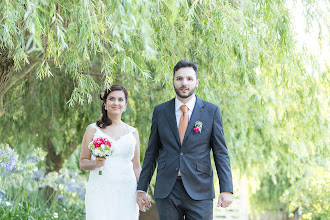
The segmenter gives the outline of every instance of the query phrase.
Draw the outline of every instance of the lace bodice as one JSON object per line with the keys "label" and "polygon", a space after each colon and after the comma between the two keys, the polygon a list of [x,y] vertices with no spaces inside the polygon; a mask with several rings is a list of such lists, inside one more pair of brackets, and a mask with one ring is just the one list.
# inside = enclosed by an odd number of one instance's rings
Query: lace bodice
{"label": "lace bodice", "polygon": [[96,124],[96,123],[91,124],[91,126],[97,131],[94,135],[93,140],[94,140],[100,137],[105,138],[107,138],[110,142],[113,148],[113,154],[109,157],[112,157],[110,159],[128,160],[130,161],[133,159],[134,155],[136,142],[136,138],[133,135],[133,133],[138,131],[136,129],[128,125],[127,124],[128,129],[128,133],[125,134],[121,136],[116,140],[112,138],[108,135],[103,132]]}

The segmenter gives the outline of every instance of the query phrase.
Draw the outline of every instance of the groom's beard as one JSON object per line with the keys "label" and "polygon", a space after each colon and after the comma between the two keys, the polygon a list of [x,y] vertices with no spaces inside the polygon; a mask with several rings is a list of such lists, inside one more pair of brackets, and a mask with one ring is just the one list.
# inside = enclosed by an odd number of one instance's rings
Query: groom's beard
{"label": "groom's beard", "polygon": [[[196,87],[196,86],[190,90],[189,88],[185,87],[180,87],[178,90],[175,86],[174,88],[176,93],[178,97],[183,98],[187,98],[194,94]],[[183,88],[187,88],[190,92],[186,95],[184,95],[180,94],[180,89]]]}

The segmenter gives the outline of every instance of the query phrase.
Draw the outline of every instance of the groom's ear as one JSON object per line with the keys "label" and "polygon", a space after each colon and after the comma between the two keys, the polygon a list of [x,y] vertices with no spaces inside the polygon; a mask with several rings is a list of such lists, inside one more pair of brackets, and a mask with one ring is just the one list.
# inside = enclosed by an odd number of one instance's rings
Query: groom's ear
{"label": "groom's ear", "polygon": [[199,79],[197,79],[196,82],[196,89],[198,87],[199,83]]}

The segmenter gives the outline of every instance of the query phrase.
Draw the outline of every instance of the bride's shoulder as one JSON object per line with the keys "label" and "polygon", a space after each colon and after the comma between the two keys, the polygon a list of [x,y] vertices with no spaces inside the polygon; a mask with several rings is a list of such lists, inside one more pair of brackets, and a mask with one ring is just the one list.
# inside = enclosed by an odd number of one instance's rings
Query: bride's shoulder
{"label": "bride's shoulder", "polygon": [[95,123],[89,124],[86,129],[86,132],[90,133],[94,133],[98,130],[98,126],[96,125],[96,121]]}
{"label": "bride's shoulder", "polygon": [[132,126],[131,126],[127,124],[126,124],[129,130],[129,132],[134,133],[138,133],[138,130]]}

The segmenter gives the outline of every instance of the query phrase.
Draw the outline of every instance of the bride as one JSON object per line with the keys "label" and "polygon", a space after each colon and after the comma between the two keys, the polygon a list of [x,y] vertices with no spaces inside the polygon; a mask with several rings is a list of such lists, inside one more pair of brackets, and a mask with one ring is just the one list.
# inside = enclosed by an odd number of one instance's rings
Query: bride
{"label": "bride", "polygon": [[[88,126],[84,135],[82,143],[80,159],[80,168],[84,170],[90,170],[90,175],[87,185],[85,199],[86,219],[91,220],[116,220],[120,219],[127,220],[137,220],[139,215],[138,206],[136,202],[136,192],[137,184],[141,170],[140,159],[140,150],[138,132],[136,129],[128,125],[121,120],[121,115],[125,110],[127,105],[128,95],[127,90],[121,85],[112,85],[110,88],[105,90],[103,96],[99,96],[103,102],[102,107],[102,118],[98,121]],[[106,138],[110,141],[113,152],[109,157],[103,158],[94,157],[88,148],[88,144],[99,137]],[[99,169],[102,169],[102,175],[99,175]]]}

